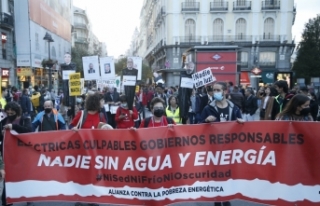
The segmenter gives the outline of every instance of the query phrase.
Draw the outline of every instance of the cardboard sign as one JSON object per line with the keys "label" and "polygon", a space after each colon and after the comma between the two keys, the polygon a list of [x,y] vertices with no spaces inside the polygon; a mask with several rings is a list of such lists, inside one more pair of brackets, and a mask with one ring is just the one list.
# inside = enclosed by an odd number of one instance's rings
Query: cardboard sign
{"label": "cardboard sign", "polygon": [[181,81],[180,87],[183,88],[188,88],[193,89],[193,84],[194,86],[193,79],[191,78],[183,77],[182,76]]}
{"label": "cardboard sign", "polygon": [[62,71],[62,76],[63,80],[69,80],[69,76],[70,74],[74,74],[76,72],[73,70],[64,70],[66,71]]}
{"label": "cardboard sign", "polygon": [[212,74],[211,68],[206,68],[208,69],[205,69],[196,73],[192,74],[192,78],[195,86],[197,88],[201,87],[214,82],[216,79]]}
{"label": "cardboard sign", "polygon": [[81,85],[81,77],[80,73],[72,73],[74,74],[69,74],[69,92],[70,96],[77,96],[81,95],[82,90],[81,87],[82,83]]}

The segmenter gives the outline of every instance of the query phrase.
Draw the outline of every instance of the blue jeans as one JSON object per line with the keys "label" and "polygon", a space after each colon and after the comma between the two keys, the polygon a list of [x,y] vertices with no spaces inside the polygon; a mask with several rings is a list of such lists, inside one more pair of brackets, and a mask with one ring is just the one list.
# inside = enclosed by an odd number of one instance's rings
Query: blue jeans
{"label": "blue jeans", "polygon": [[189,124],[196,124],[196,114],[192,112],[189,112]]}

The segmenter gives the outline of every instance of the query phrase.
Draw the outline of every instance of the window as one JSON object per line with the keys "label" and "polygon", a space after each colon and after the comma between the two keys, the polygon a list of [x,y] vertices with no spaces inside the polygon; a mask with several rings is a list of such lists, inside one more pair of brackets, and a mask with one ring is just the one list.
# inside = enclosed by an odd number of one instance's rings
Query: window
{"label": "window", "polygon": [[248,52],[241,52],[241,61],[240,59],[241,63],[241,66],[247,66],[248,64]]}
{"label": "window", "polygon": [[61,45],[59,43],[58,48],[58,56],[61,57]]}
{"label": "window", "polygon": [[261,52],[259,58],[259,62],[260,66],[274,66],[276,61],[276,53],[274,52]]}
{"label": "window", "polygon": [[246,6],[246,0],[237,0],[236,3],[237,6]]}
{"label": "window", "polygon": [[2,42],[2,57],[3,59],[7,59],[6,56],[7,58],[6,47],[6,42]]}
{"label": "window", "polygon": [[35,50],[38,51],[40,50],[39,38],[39,34],[37,33],[35,33]]}
{"label": "window", "polygon": [[215,19],[213,23],[213,40],[216,41],[221,41],[223,40],[224,28],[223,20],[219,18],[217,19]]}
{"label": "window", "polygon": [[45,53],[48,53],[48,42],[46,40],[44,45],[45,49]]}
{"label": "window", "polygon": [[237,20],[236,23],[236,40],[243,40],[245,39],[246,31],[246,20],[242,18],[241,18]]}
{"label": "window", "polygon": [[193,8],[197,5],[196,4],[195,0],[186,0],[185,2],[185,6],[188,8]]}
{"label": "window", "polygon": [[264,34],[263,39],[273,39],[274,33],[274,20],[271,18],[267,18],[264,23]]}
{"label": "window", "polygon": [[186,40],[188,41],[195,40],[195,29],[196,29],[195,25],[195,21],[191,19],[188,19],[185,24],[185,32]]}

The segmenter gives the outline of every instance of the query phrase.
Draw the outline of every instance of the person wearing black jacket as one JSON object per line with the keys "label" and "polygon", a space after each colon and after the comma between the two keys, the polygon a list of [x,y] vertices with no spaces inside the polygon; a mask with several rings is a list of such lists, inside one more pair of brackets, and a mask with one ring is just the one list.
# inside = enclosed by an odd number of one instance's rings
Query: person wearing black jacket
{"label": "person wearing black jacket", "polygon": [[314,121],[317,121],[318,111],[319,113],[319,107],[317,98],[314,92],[310,92],[310,95],[308,95],[311,100],[310,101],[310,109],[311,117],[312,115]]}
{"label": "person wearing black jacket", "polygon": [[204,108],[208,105],[214,100],[213,93],[213,88],[209,86],[207,88],[206,86],[206,91],[207,93],[203,95],[202,96],[200,100],[200,109],[199,107],[200,114],[202,112]]}
{"label": "person wearing black jacket", "polygon": [[[15,102],[11,101],[12,102],[7,103],[4,109],[4,110],[7,115],[0,123],[1,130],[5,129],[14,130],[19,133],[27,133],[32,132],[31,121],[31,120],[32,119],[21,116],[21,108],[19,104]],[[2,197],[2,205],[7,205],[6,200],[6,193],[5,188],[4,186]],[[3,135],[1,132],[0,139],[3,146]],[[1,154],[3,153],[2,148],[4,147],[1,147]]]}
{"label": "person wearing black jacket", "polygon": [[243,119],[246,121],[254,121],[254,115],[258,108],[257,99],[255,95],[254,94],[253,90],[249,88],[248,87],[245,91],[245,97],[243,113]]}
{"label": "person wearing black jacket", "polygon": [[23,89],[23,92],[21,97],[20,98],[20,105],[22,109],[22,114],[26,117],[31,115],[32,107],[31,101],[28,95],[28,91],[27,89]]}
{"label": "person wearing black jacket", "polygon": [[283,80],[279,80],[274,83],[275,88],[277,91],[279,95],[277,95],[274,99],[271,115],[271,120],[275,120],[277,115],[285,108],[287,104],[291,99],[294,95],[294,94],[287,93],[289,92],[288,84],[287,81]]}
{"label": "person wearing black jacket", "polygon": [[156,97],[158,97],[162,99],[163,99],[163,100],[165,103],[165,108],[167,104],[167,97],[165,93],[164,92],[163,84],[162,83],[158,83],[156,86],[156,92],[153,94],[152,99]]}
{"label": "person wearing black jacket", "polygon": [[117,88],[109,88],[109,92],[105,93],[104,99],[106,104],[110,105],[109,106],[109,111],[107,113],[107,118],[108,124],[112,126],[114,128],[116,128],[115,116],[115,112],[114,114],[111,114],[110,110],[112,105],[113,106],[117,106],[120,105],[120,101],[119,98],[120,96],[116,89]]}

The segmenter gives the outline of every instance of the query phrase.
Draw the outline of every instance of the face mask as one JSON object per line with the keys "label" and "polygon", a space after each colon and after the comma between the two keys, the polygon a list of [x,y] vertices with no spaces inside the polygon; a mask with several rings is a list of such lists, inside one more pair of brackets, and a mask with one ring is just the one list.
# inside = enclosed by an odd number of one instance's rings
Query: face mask
{"label": "face mask", "polygon": [[122,102],[121,107],[126,108],[127,107],[127,103],[123,103]]}
{"label": "face mask", "polygon": [[300,112],[301,115],[306,116],[310,113],[310,107],[306,108],[303,108]]}
{"label": "face mask", "polygon": [[158,110],[154,110],[154,114],[156,117],[160,117],[163,116],[164,112],[164,110],[162,109],[156,109]]}
{"label": "face mask", "polygon": [[82,103],[82,98],[76,98],[76,102],[78,103]]}
{"label": "face mask", "polygon": [[222,101],[223,99],[223,97],[222,92],[216,92],[218,93],[214,93],[214,99],[218,101]]}
{"label": "face mask", "polygon": [[45,113],[49,114],[52,110],[52,108],[46,108],[45,111]]}
{"label": "face mask", "polygon": [[8,120],[11,122],[15,120],[17,116],[18,115],[10,115],[12,116],[7,116]]}

